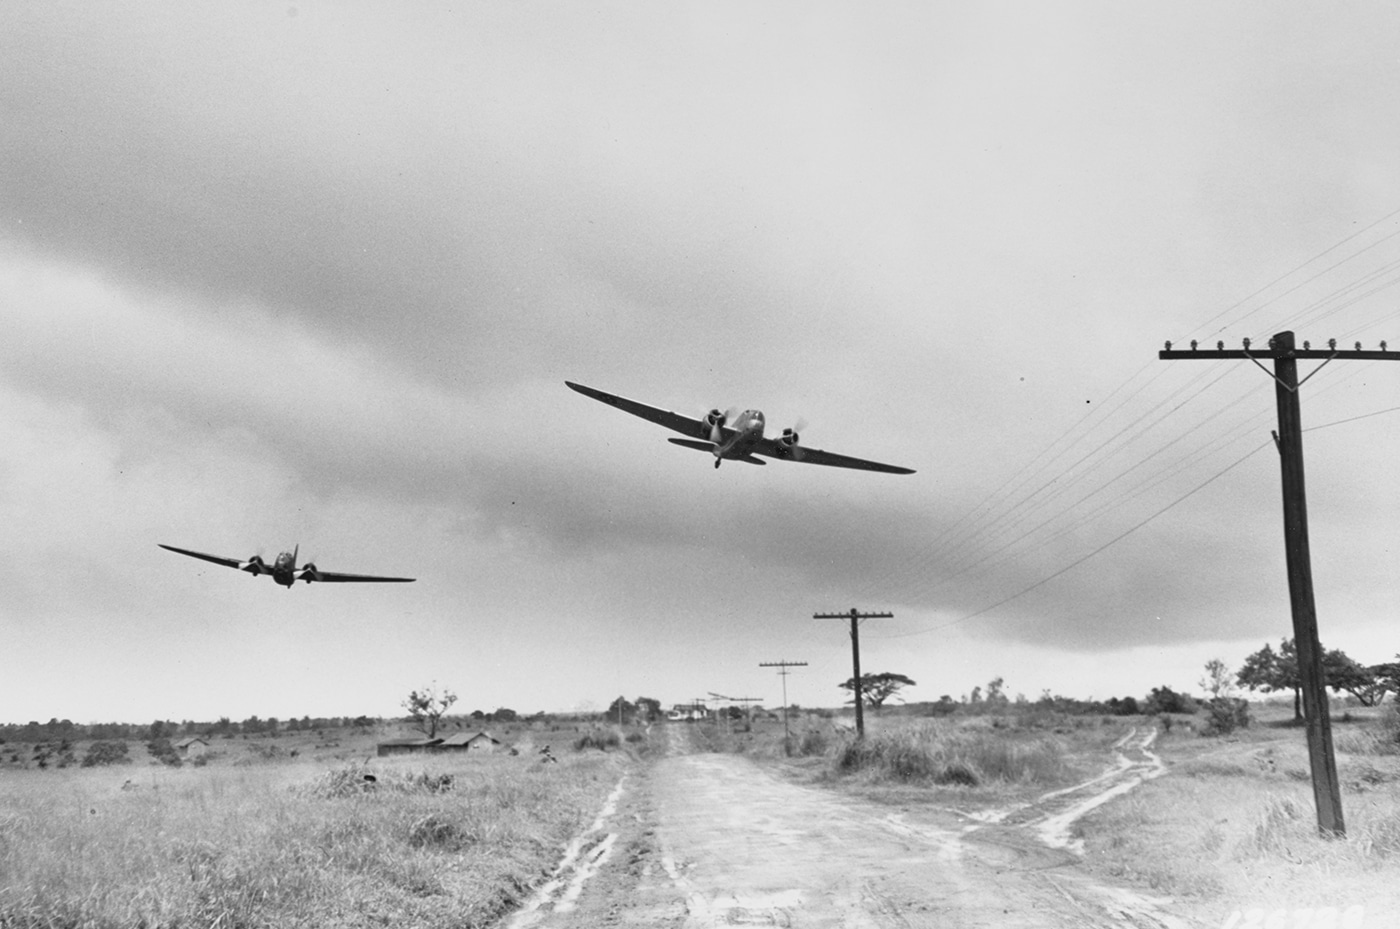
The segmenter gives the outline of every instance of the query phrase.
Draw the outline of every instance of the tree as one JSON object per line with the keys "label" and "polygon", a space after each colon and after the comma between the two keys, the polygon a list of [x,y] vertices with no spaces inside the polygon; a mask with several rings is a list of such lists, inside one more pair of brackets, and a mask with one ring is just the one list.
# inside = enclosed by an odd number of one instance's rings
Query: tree
{"label": "tree", "polygon": [[1370,707],[1378,705],[1393,686],[1377,669],[1384,669],[1383,665],[1369,667],[1362,665],[1338,649],[1326,651],[1324,658],[1324,672],[1327,686],[1335,691],[1343,690],[1353,695],[1364,706]]}
{"label": "tree", "polygon": [[415,728],[434,739],[441,719],[456,701],[458,697],[445,687],[439,692],[435,681],[431,686],[412,691],[401,705],[407,710]]}
{"label": "tree", "polygon": [[[1386,685],[1387,689],[1397,694],[1397,699],[1400,699],[1400,660],[1393,662],[1374,665],[1370,669],[1376,677],[1377,681]],[[1396,655],[1397,659],[1400,659],[1400,655]]]}
{"label": "tree", "polygon": [[1233,686],[1230,672],[1224,661],[1218,658],[1214,658],[1205,663],[1205,675],[1198,684],[1211,698],[1228,697]]}
{"label": "tree", "polygon": [[652,698],[639,696],[635,701],[636,710],[640,718],[646,722],[653,722],[661,716],[661,704],[659,700]]}
{"label": "tree", "polygon": [[636,705],[626,700],[624,696],[620,696],[612,702],[604,713],[604,717],[607,721],[622,724],[631,719],[636,713]]}
{"label": "tree", "polygon": [[1121,699],[1114,697],[1110,698],[1105,704],[1114,715],[1128,716],[1126,715],[1139,715],[1141,711],[1135,698],[1130,695]]}
{"label": "tree", "polygon": [[1251,691],[1262,690],[1269,692],[1291,689],[1294,693],[1295,721],[1301,722],[1303,718],[1301,706],[1301,681],[1293,639],[1284,639],[1281,643],[1280,651],[1275,653],[1267,643],[1259,651],[1248,656],[1236,676],[1237,682]]}
{"label": "tree", "polygon": [[[882,706],[884,702],[905,686],[913,686],[916,682],[904,675],[890,672],[883,672],[874,674],[862,674],[860,680],[860,689],[865,705],[877,710]],[[857,680],[853,677],[838,686],[854,692]]]}
{"label": "tree", "polygon": [[1193,713],[1197,711],[1197,706],[1190,696],[1173,691],[1170,687],[1165,686],[1152,688],[1142,707],[1142,712],[1147,715],[1153,715],[1161,713]]}
{"label": "tree", "polygon": [[[1292,638],[1281,640],[1279,652],[1275,653],[1267,643],[1260,651],[1248,656],[1236,677],[1238,682],[1251,690],[1273,691],[1291,689],[1294,693],[1295,722],[1302,722],[1301,679],[1295,642]],[[1339,649],[1322,649],[1323,678],[1326,686],[1336,691],[1344,690],[1352,694],[1366,706],[1376,706],[1393,686],[1385,680],[1384,673],[1359,664]]]}
{"label": "tree", "polygon": [[989,707],[1003,707],[1009,702],[1003,692],[1004,686],[1004,678],[999,676],[988,683],[986,693],[984,700]]}

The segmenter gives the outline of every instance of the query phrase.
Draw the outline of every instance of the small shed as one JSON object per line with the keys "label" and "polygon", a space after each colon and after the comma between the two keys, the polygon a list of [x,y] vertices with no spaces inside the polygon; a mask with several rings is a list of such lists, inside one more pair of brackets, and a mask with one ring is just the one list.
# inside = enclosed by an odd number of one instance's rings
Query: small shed
{"label": "small shed", "polygon": [[203,756],[209,751],[209,742],[203,737],[195,736],[177,742],[174,747],[181,758],[195,759]]}
{"label": "small shed", "polygon": [[432,739],[401,739],[378,743],[377,748],[377,755],[381,757],[399,755],[427,753],[436,749],[444,740],[437,738]]}
{"label": "small shed", "polygon": [[485,731],[480,731],[473,734],[463,733],[457,733],[443,741],[440,750],[450,751],[491,752],[501,745],[501,741]]}

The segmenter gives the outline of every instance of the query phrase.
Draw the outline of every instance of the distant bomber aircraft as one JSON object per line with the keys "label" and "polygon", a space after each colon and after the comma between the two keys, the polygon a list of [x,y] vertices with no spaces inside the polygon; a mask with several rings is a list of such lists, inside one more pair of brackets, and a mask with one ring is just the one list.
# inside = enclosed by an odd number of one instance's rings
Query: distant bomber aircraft
{"label": "distant bomber aircraft", "polygon": [[270,575],[276,583],[290,589],[297,580],[312,582],[413,582],[414,578],[372,576],[321,571],[311,562],[298,569],[296,562],[299,545],[291,553],[283,552],[278,555],[272,565],[266,564],[260,556],[256,555],[245,561],[196,552],[158,543],[161,548],[184,555],[237,569],[255,575]]}
{"label": "distant bomber aircraft", "polygon": [[578,384],[566,381],[566,386],[584,395],[689,437],[685,439],[669,438],[669,442],[684,447],[708,452],[714,455],[716,469],[727,458],[758,465],[767,464],[754,455],[804,463],[900,474],[915,473],[910,469],[836,454],[800,445],[797,430],[786,428],[779,438],[764,438],[764,414],[757,410],[747,410],[737,416],[732,426],[727,424],[729,415],[713,408],[702,421],[650,406]]}

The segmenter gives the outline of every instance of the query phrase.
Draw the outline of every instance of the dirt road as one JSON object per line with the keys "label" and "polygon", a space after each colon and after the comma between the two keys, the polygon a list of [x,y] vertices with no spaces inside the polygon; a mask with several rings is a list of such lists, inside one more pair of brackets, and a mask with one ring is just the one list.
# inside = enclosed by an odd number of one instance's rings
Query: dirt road
{"label": "dirt road", "polygon": [[555,879],[506,924],[507,929],[583,929],[587,927],[674,927],[678,929],[738,925],[809,927],[1115,927],[1119,929],[1174,929],[1198,926],[1172,904],[1094,882],[1077,867],[1078,858],[1066,839],[1076,809],[1091,809],[1097,798],[1124,791],[1155,770],[1149,735],[1119,744],[1119,762],[1102,776],[1074,789],[1047,794],[1041,801],[983,815],[980,819],[923,807],[896,808],[785,781],[739,755],[687,753],[679,726],[672,754],[623,780],[593,827],[570,850]]}

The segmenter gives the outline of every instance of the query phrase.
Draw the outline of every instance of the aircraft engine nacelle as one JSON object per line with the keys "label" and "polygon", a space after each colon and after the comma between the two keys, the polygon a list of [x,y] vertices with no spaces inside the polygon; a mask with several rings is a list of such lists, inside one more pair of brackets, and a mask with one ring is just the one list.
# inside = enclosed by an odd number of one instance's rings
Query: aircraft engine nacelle
{"label": "aircraft engine nacelle", "polygon": [[800,459],[802,454],[799,434],[794,428],[785,428],[780,437],[778,437],[777,442],[783,449],[791,454],[794,459]]}
{"label": "aircraft engine nacelle", "polygon": [[716,444],[720,444],[723,440],[723,434],[722,427],[727,423],[727,415],[723,412],[717,409],[713,409],[705,416],[705,424],[708,428],[709,439]]}
{"label": "aircraft engine nacelle", "polygon": [[256,576],[269,572],[262,558],[257,555],[253,555],[240,569]]}
{"label": "aircraft engine nacelle", "polygon": [[298,577],[308,583],[320,580],[320,575],[314,563],[309,563],[298,571]]}

